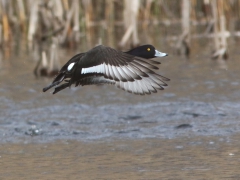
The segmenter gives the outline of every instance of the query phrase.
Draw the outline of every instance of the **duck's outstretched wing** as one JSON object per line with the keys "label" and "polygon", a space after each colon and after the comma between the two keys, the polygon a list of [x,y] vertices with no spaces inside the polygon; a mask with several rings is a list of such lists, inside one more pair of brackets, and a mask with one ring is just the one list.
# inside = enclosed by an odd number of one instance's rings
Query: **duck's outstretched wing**
{"label": "duck's outstretched wing", "polygon": [[135,56],[107,47],[101,45],[94,48],[86,53],[76,65],[81,67],[81,75],[90,74],[103,74],[105,78],[117,81],[122,81],[124,82],[129,81],[133,81],[137,79],[141,80],[141,77],[148,77],[148,73],[154,74],[154,70],[158,69],[158,67],[154,65],[155,63],[140,57]]}
{"label": "duck's outstretched wing", "polygon": [[101,46],[91,50],[77,63],[82,67],[81,74],[86,76],[91,75],[96,77],[92,78],[94,79],[88,78],[86,82],[84,79],[80,79],[77,85],[84,85],[102,83],[115,84],[119,88],[135,94],[149,94],[157,92],[157,89],[162,91],[163,87],[168,85],[164,82],[170,80],[162,76],[153,71],[158,69],[156,61],[149,60],[119,51],[105,46]]}

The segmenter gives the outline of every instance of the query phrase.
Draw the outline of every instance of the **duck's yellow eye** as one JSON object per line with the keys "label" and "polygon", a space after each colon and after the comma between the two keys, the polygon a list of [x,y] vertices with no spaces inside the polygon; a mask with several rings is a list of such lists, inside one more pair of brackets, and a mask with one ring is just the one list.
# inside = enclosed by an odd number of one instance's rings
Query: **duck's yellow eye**
{"label": "duck's yellow eye", "polygon": [[150,48],[147,48],[147,51],[150,51]]}

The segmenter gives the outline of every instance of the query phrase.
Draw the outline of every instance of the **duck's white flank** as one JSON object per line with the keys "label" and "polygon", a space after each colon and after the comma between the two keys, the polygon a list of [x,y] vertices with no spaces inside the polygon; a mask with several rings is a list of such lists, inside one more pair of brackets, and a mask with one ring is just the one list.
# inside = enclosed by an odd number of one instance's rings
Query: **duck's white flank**
{"label": "duck's white flank", "polygon": [[73,67],[75,63],[70,63],[67,68],[68,71],[70,71]]}

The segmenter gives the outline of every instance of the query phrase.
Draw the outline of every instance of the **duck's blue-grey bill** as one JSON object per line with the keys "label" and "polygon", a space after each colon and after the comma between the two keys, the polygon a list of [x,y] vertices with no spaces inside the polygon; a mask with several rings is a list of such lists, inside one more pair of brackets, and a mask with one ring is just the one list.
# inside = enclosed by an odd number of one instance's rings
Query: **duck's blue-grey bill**
{"label": "duck's blue-grey bill", "polygon": [[157,50],[155,50],[155,57],[163,57],[169,55],[166,53],[164,53]]}

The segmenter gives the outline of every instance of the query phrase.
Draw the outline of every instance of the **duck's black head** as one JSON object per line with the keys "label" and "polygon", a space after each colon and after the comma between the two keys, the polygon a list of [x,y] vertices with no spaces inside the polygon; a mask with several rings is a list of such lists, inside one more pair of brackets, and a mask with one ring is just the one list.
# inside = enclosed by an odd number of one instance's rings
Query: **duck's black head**
{"label": "duck's black head", "polygon": [[157,57],[162,57],[167,56],[167,54],[159,51],[155,49],[155,47],[151,45],[144,45],[137,47],[126,52],[126,53],[136,56],[141,57],[147,59],[149,59]]}

